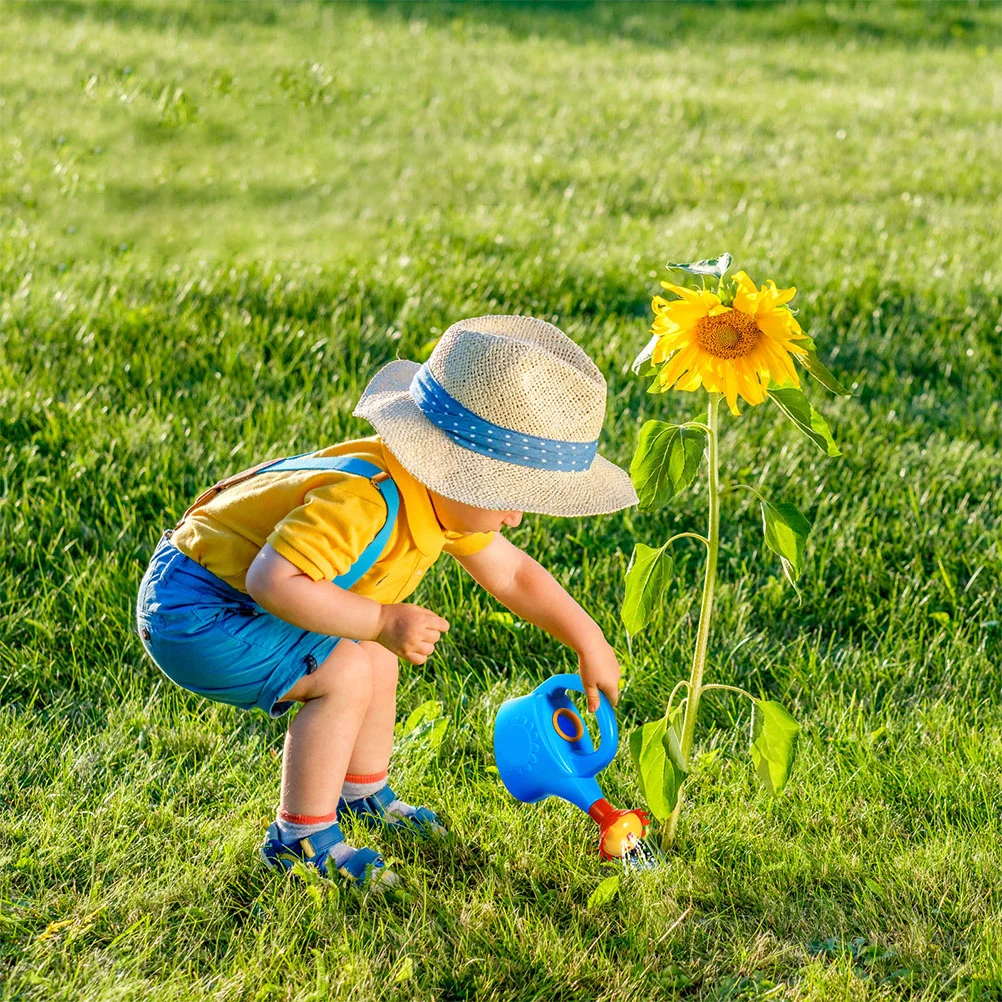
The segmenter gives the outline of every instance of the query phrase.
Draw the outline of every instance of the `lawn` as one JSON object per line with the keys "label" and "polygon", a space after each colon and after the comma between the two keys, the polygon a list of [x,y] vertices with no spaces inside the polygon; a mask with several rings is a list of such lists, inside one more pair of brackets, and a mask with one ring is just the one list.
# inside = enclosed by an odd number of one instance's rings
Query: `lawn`
{"label": "lawn", "polygon": [[[0,998],[29,1002],[363,1000],[1002,1000],[1002,174],[1002,20],[998,3],[534,3],[6,2],[0,10],[0,798]],[[610,385],[602,454],[628,466],[643,421],[698,417],[704,395],[650,395],[628,366],[645,342],[663,263],[729,252],[756,280],[798,286],[799,320],[853,397],[836,399],[808,384],[845,454],[829,460],[768,405],[723,420],[722,473],[794,503],[816,523],[798,599],[763,542],[757,504],[747,492],[728,497],[708,676],[787,704],[804,726],[794,777],[779,801],[758,790],[747,750],[747,708],[731,697],[703,701],[694,773],[675,848],[659,871],[625,880],[614,901],[586,906],[601,878],[593,823],[565,803],[517,804],[492,772],[492,722],[500,702],[577,665],[573,652],[504,612],[446,557],[412,597],[454,624],[429,665],[401,671],[399,716],[436,699],[448,724],[438,748],[420,734],[402,737],[390,773],[401,795],[447,813],[456,839],[436,848],[389,837],[373,840],[408,879],[407,904],[279,878],[255,854],[277,800],[284,723],[199,700],[159,676],[132,630],[134,593],[157,538],[208,483],[257,461],[371,433],[350,411],[369,378],[392,357],[422,358],[449,322],[489,312],[525,312],[556,322],[597,360]],[[546,565],[600,624],[622,657],[621,734],[658,715],[692,655],[702,580],[702,554],[683,542],[664,607],[630,645],[618,614],[632,545],[704,528],[705,497],[695,486],[669,508],[577,520],[529,516],[509,538]],[[641,803],[625,742],[602,784],[617,805]]]}

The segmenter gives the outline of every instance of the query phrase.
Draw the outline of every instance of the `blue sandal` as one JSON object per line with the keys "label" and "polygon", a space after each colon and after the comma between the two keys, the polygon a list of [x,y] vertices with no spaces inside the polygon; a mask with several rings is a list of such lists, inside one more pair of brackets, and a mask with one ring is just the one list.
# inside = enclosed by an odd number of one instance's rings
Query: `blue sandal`
{"label": "blue sandal", "polygon": [[347,815],[359,821],[371,828],[387,828],[405,830],[421,835],[436,837],[445,837],[448,832],[438,815],[426,807],[418,807],[413,814],[407,817],[392,816],[386,817],[386,809],[397,797],[387,784],[370,796],[349,802],[341,798],[337,804],[338,820]]}
{"label": "blue sandal", "polygon": [[283,843],[277,823],[273,822],[268,829],[264,842],[259,850],[261,858],[269,867],[289,870],[298,862],[315,867],[324,877],[333,878],[336,874],[348,879],[360,887],[382,884],[391,885],[396,879],[396,874],[387,868],[382,856],[371,848],[359,849],[340,866],[328,868],[328,858],[333,865],[333,857],[328,856],[335,845],[345,841],[340,826],[336,823],[291,845]]}

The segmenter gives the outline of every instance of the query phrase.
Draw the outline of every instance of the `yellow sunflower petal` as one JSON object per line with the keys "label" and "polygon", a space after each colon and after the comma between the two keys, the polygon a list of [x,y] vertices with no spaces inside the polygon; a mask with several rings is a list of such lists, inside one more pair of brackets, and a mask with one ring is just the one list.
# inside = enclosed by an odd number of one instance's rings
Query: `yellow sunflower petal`
{"label": "yellow sunflower petal", "polygon": [[666,363],[659,373],[660,385],[666,389],[672,386],[682,374],[692,366],[699,352],[698,346],[691,344],[681,350]]}
{"label": "yellow sunflower petal", "polygon": [[739,271],[733,276],[738,285],[733,302],[734,308],[751,315],[755,315],[758,301],[758,290],[754,283],[744,271]]}
{"label": "yellow sunflower petal", "polygon": [[719,300],[714,296],[716,304],[702,302],[698,303],[691,303],[680,300],[676,300],[668,304],[662,315],[681,325],[692,325],[719,307]]}
{"label": "yellow sunflower petal", "polygon": [[702,385],[702,375],[696,370],[690,370],[682,375],[676,383],[674,388],[681,391],[694,391]]}
{"label": "yellow sunflower petal", "polygon": [[769,366],[769,372],[773,378],[778,378],[782,372],[792,385],[799,388],[800,382],[797,371],[788,352],[784,350],[782,346],[775,344],[771,344],[769,349],[778,361],[778,370],[776,366]]}
{"label": "yellow sunflower petal", "polygon": [[782,346],[764,337],[753,353],[748,356],[750,362],[758,373],[767,373],[771,378],[784,385],[796,385],[797,375],[788,354],[783,350]]}
{"label": "yellow sunflower petal", "polygon": [[778,306],[789,302],[796,295],[796,287],[791,287],[784,290],[777,289],[776,283],[771,279],[766,282],[766,286],[763,291],[767,294],[771,307]]}
{"label": "yellow sunflower petal", "polygon": [[724,378],[722,372],[711,367],[707,366],[699,370],[702,384],[708,392],[724,393]]}
{"label": "yellow sunflower petal", "polygon": [[[752,373],[747,375],[742,384],[742,396],[750,405],[755,406],[765,402],[767,395],[765,387],[760,380],[758,375]],[[768,380],[768,373],[765,373],[765,379]]]}
{"label": "yellow sunflower petal", "polygon": [[659,284],[664,288],[675,293],[689,303],[706,303],[707,307],[711,306],[719,302],[719,298],[713,293],[702,290],[691,289],[663,281]]}
{"label": "yellow sunflower petal", "polygon": [[765,400],[759,385],[755,367],[750,361],[748,357],[738,361],[742,364],[735,365],[737,380],[738,393],[749,405],[756,405]]}
{"label": "yellow sunflower petal", "polygon": [[681,329],[675,329],[664,334],[661,339],[661,343],[664,349],[662,353],[665,360],[673,353],[678,350],[687,346],[692,340],[689,332]]}
{"label": "yellow sunflower petal", "polygon": [[801,332],[796,320],[788,310],[784,309],[760,312],[755,318],[755,322],[759,328],[772,339],[782,342]]}
{"label": "yellow sunflower petal", "polygon": [[679,325],[663,314],[658,314],[652,324],[651,333],[661,334],[671,332],[679,329]]}
{"label": "yellow sunflower petal", "polygon": [[668,359],[677,348],[671,342],[671,337],[662,337],[656,344],[650,361],[655,365],[659,365]]}
{"label": "yellow sunflower petal", "polygon": [[726,366],[724,370],[724,392],[731,414],[736,415],[740,414],[737,404],[737,372],[733,366]]}

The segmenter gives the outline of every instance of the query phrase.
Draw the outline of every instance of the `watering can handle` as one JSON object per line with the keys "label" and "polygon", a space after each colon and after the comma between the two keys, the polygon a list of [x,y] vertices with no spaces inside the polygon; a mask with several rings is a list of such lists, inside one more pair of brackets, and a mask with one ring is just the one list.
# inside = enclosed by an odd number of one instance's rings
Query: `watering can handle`
{"label": "watering can handle", "polygon": [[[595,775],[609,764],[615,756],[618,748],[618,727],[614,710],[604,693],[599,690],[599,705],[596,716],[600,734],[600,745],[598,749],[582,757],[582,764],[586,764],[587,774]],[[584,694],[584,685],[578,673],[556,674],[544,682],[539,688],[542,692],[549,692],[553,690],[572,690]]]}

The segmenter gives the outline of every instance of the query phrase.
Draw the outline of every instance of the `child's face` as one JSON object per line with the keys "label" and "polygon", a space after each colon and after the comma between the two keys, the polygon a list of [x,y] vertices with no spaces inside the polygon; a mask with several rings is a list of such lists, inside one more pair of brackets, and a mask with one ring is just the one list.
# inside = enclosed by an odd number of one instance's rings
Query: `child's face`
{"label": "child's face", "polygon": [[503,526],[519,526],[523,512],[514,510],[503,511],[491,510],[472,506],[449,499],[433,491],[429,491],[436,514],[441,525],[448,530],[464,533],[500,531]]}

